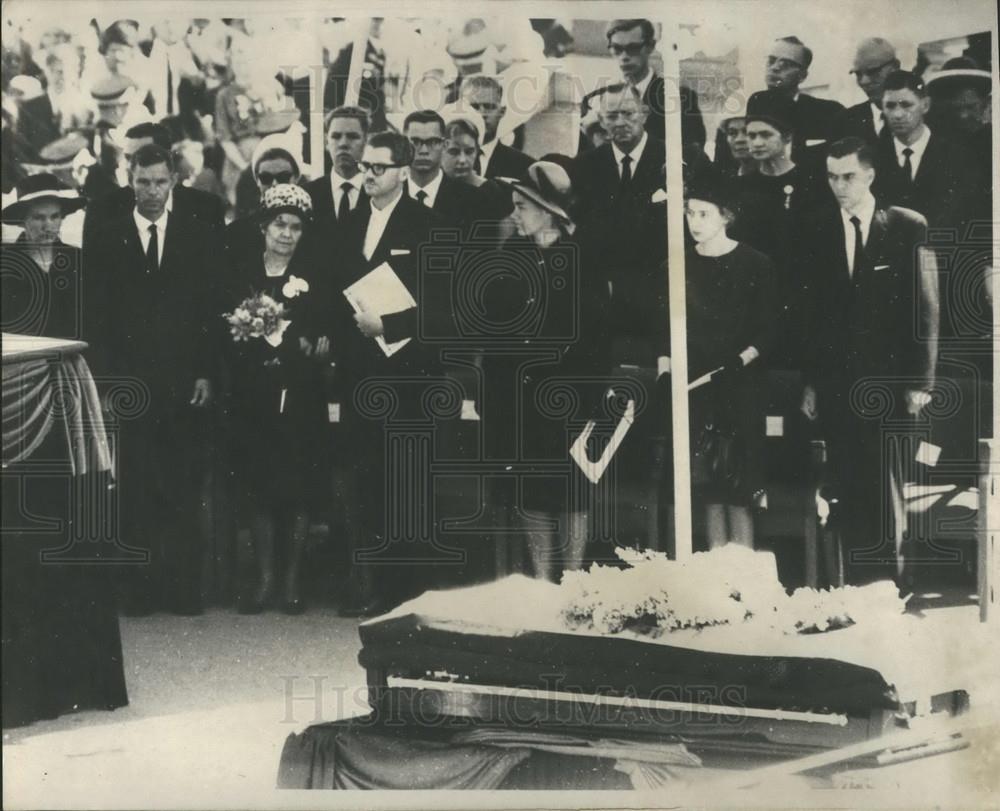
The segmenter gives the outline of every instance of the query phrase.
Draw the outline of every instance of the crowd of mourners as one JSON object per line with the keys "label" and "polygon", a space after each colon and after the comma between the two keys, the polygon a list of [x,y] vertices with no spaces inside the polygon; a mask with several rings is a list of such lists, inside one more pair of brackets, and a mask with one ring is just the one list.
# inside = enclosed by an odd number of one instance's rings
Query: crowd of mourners
{"label": "crowd of mourners", "polygon": [[[527,154],[524,126],[511,127],[503,68],[535,58],[559,58],[573,47],[569,31],[551,19],[501,31],[475,19],[449,31],[397,31],[390,20],[372,20],[356,101],[346,104],[354,38],[330,36],[323,90],[325,155],[309,154],[307,81],[275,50],[265,70],[259,54],[306,41],[302,30],[257,30],[250,20],[173,19],[143,27],[129,20],[5,37],[3,57],[3,331],[83,339],[115,440],[121,543],[151,551],[150,565],[125,568],[119,583],[123,611],[199,613],[206,603],[204,568],[218,547],[233,550],[229,594],[241,612],[304,611],[316,526],[325,526],[347,572],[338,602],[346,615],[371,615],[423,590],[498,577],[518,567],[548,579],[591,560],[602,516],[638,502],[670,508],[673,499],[666,170],[667,150],[679,149],[683,168],[693,497],[707,545],[754,544],[755,513],[768,509],[765,420],[771,374],[793,375],[802,420],[828,440],[827,502],[840,504],[844,549],[881,552],[847,571],[852,582],[897,574],[897,548],[885,553],[884,507],[896,482],[880,454],[877,408],[854,393],[858,380],[888,380],[898,412],[915,418],[932,400],[942,345],[962,337],[968,375],[990,376],[989,329],[969,336],[953,318],[944,254],[991,220],[990,72],[965,55],[934,71],[904,69],[890,40],[860,41],[849,69],[868,99],[852,108],[802,92],[814,53],[794,35],[773,40],[764,69],[766,86],[708,135],[696,93],[680,87],[680,144],[666,143],[670,87],[655,70],[656,28],[646,19],[614,20],[605,31],[614,77],[583,97],[576,154]],[[461,508],[437,495],[434,465],[443,437],[458,438],[453,467],[471,481]],[[622,419],[630,428],[596,484],[568,454],[580,435],[590,460],[600,460]],[[989,296],[989,250],[963,266],[973,296]],[[447,527],[486,527],[456,560]],[[142,414],[115,414],[116,394],[141,390]],[[659,547],[670,531],[663,520],[650,524],[642,544]],[[272,322],[256,309],[271,300],[282,307]],[[438,93],[413,93],[414,75]],[[410,110],[406,98],[435,99]]]}

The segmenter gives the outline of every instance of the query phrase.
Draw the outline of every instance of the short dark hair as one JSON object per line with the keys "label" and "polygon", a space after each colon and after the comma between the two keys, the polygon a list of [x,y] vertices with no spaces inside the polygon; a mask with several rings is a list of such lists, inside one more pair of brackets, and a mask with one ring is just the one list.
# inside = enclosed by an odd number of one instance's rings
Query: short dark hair
{"label": "short dark hair", "polygon": [[367,141],[367,145],[372,148],[386,148],[390,150],[392,162],[398,166],[408,166],[412,163],[414,156],[414,149],[408,138],[401,134],[388,131],[383,131],[370,136]]}
{"label": "short dark hair", "polygon": [[166,165],[171,173],[175,173],[175,166],[173,157],[170,151],[155,143],[142,145],[132,156],[130,160],[130,169],[135,170],[136,168],[153,166],[161,163]]}
{"label": "short dark hair", "polygon": [[445,133],[445,123],[443,118],[437,111],[430,109],[424,109],[409,113],[404,120],[402,129],[404,133],[411,124],[422,124],[437,123],[443,136]]}
{"label": "short dark hair", "polygon": [[125,134],[125,138],[136,139],[151,138],[153,143],[166,149],[171,149],[171,136],[169,130],[161,124],[153,122],[145,122],[135,125],[128,129]]}
{"label": "short dark hair", "polygon": [[859,163],[870,168],[875,168],[876,162],[875,150],[869,143],[862,138],[855,136],[848,136],[833,143],[828,150],[828,157],[839,159],[852,155],[856,155]]}
{"label": "short dark hair", "polygon": [[129,47],[137,47],[139,43],[138,24],[131,20],[117,20],[109,25],[100,36],[99,53],[104,56],[110,46],[116,44],[125,45]]}
{"label": "short dark hair", "polygon": [[460,87],[460,93],[464,93],[468,90],[487,89],[499,95],[503,99],[504,92],[502,83],[495,76],[486,74],[473,74],[469,76],[464,77]]}
{"label": "short dark hair", "polygon": [[794,45],[802,49],[803,55],[803,67],[808,69],[813,61],[813,51],[805,45],[797,36],[791,35],[792,36],[780,37],[774,41],[781,42]]}
{"label": "short dark hair", "polygon": [[367,137],[371,122],[369,112],[363,108],[356,106],[343,105],[335,108],[327,114],[324,123],[324,132],[327,132],[333,120],[339,118],[347,118],[355,120],[360,124],[363,135]]}
{"label": "short dark hair", "polygon": [[606,38],[609,44],[612,37],[615,33],[629,31],[637,27],[641,29],[644,42],[651,44],[655,44],[655,30],[653,25],[648,19],[638,18],[631,19],[617,19],[612,21],[608,26],[606,30]]}
{"label": "short dark hair", "polygon": [[923,80],[913,72],[901,70],[897,70],[888,75],[883,85],[884,91],[895,90],[910,90],[919,97],[923,97],[927,95],[927,91]]}
{"label": "short dark hair", "polygon": [[445,134],[447,138],[452,138],[458,135],[466,135],[472,138],[478,143],[482,136],[475,124],[467,119],[463,118],[457,118],[447,123],[445,129]]}

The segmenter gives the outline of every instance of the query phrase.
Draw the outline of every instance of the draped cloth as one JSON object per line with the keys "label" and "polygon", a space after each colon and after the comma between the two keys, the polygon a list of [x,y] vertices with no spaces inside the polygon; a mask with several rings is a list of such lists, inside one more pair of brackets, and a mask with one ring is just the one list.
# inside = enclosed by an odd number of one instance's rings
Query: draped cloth
{"label": "draped cloth", "polygon": [[5,358],[2,373],[2,460],[5,467],[29,459],[54,430],[60,432],[65,438],[71,472],[75,476],[111,470],[111,454],[102,416],[97,388],[86,361],[81,354],[38,357],[21,360]]}

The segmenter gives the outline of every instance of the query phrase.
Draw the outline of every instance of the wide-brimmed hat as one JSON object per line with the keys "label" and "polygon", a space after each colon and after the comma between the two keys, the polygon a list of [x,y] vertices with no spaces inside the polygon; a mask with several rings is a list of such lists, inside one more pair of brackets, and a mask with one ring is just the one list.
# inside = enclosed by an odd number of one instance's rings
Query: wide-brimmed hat
{"label": "wide-brimmed hat", "polygon": [[47,172],[28,176],[16,185],[18,200],[2,208],[2,222],[6,224],[23,223],[34,204],[43,201],[55,201],[61,205],[63,217],[84,207],[85,202],[76,191],[61,181],[53,174]]}
{"label": "wide-brimmed hat", "polygon": [[572,187],[569,175],[563,167],[549,161],[538,161],[529,166],[525,178],[496,178],[497,182],[513,191],[521,194],[557,217],[571,230],[576,227],[568,211],[571,206],[572,194]]}
{"label": "wide-brimmed hat", "polygon": [[742,117],[748,122],[756,120],[763,121],[773,126],[784,134],[794,131],[795,111],[795,103],[791,96],[778,90],[768,89],[753,93],[748,100],[745,113]]}
{"label": "wide-brimmed hat", "polygon": [[989,72],[981,69],[975,61],[968,57],[954,57],[943,64],[942,69],[928,76],[926,82],[929,91],[933,93],[943,92],[947,93],[965,87],[971,87],[979,89],[985,95],[990,95],[992,87],[992,78]]}
{"label": "wide-brimmed hat", "polygon": [[312,220],[313,209],[311,197],[306,190],[296,184],[277,184],[266,189],[263,193],[257,215],[260,222],[268,222],[283,213],[292,213],[297,215],[307,222]]}
{"label": "wide-brimmed hat", "polygon": [[85,134],[79,131],[73,131],[45,145],[39,152],[39,157],[44,164],[49,164],[53,166],[69,166],[80,152],[89,148],[91,141]]}
{"label": "wide-brimmed hat", "polygon": [[452,32],[447,41],[446,51],[456,64],[474,62],[480,60],[492,43],[486,28],[486,22],[480,18],[475,18],[466,21],[461,28]]}
{"label": "wide-brimmed hat", "polygon": [[299,108],[293,108],[281,110],[266,111],[254,121],[254,131],[256,135],[261,136],[284,133],[296,122],[301,118]]}
{"label": "wide-brimmed hat", "polygon": [[112,75],[97,81],[92,85],[90,93],[93,99],[99,104],[109,104],[120,103],[128,101],[127,92],[136,85],[124,76]]}

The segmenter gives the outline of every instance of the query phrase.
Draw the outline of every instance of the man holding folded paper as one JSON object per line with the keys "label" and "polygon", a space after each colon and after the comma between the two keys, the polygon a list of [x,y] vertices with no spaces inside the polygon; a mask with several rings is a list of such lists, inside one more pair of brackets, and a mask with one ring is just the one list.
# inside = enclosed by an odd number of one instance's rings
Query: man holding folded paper
{"label": "man holding folded paper", "polygon": [[387,541],[386,520],[394,507],[385,500],[385,421],[373,415],[364,393],[374,383],[388,385],[395,407],[386,420],[422,420],[421,383],[438,369],[432,352],[424,346],[419,335],[421,299],[418,260],[419,247],[428,241],[434,212],[404,193],[414,147],[404,135],[386,132],[370,135],[359,164],[370,205],[352,210],[335,236],[337,243],[323,252],[325,266],[332,264],[338,302],[333,321],[337,384],[341,399],[339,419],[347,435],[357,478],[359,528],[352,539],[353,582],[356,589],[343,613],[350,615],[369,615],[398,596],[382,576],[376,585],[371,562],[362,562],[356,553],[380,548]]}

